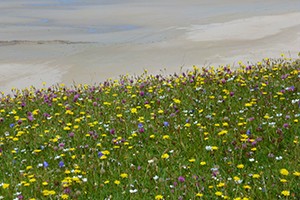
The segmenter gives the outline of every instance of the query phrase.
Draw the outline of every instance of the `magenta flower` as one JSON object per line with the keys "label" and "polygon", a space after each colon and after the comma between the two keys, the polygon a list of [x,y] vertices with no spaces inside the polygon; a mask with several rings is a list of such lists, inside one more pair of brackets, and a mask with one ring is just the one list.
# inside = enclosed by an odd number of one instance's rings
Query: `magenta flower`
{"label": "magenta flower", "polygon": [[178,179],[178,181],[182,183],[185,182],[185,178],[183,176],[179,176]]}

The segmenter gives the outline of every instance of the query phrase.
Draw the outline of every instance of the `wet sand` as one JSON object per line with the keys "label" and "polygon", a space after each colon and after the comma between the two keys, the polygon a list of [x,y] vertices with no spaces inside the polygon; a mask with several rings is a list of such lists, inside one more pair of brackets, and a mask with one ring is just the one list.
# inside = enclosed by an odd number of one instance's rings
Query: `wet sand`
{"label": "wet sand", "polygon": [[195,65],[200,67],[209,65],[228,64],[235,65],[239,60],[254,62],[266,57],[279,57],[282,52],[294,59],[300,50],[300,19],[300,1],[292,0],[283,2],[275,0],[262,2],[258,1],[242,1],[230,0],[217,2],[189,0],[185,1],[174,0],[156,1],[105,1],[56,0],[39,2],[32,0],[5,0],[0,2],[0,91],[7,93],[14,87],[21,89],[29,86],[42,87],[43,81],[49,86],[57,83],[74,84],[96,84],[110,78],[117,79],[119,75],[139,75],[146,69],[152,74],[162,73],[167,74],[188,69]]}

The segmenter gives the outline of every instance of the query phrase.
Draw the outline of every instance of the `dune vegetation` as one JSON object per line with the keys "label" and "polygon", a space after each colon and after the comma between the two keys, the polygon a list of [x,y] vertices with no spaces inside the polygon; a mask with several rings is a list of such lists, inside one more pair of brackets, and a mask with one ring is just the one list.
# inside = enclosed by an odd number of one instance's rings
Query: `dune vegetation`
{"label": "dune vegetation", "polygon": [[3,94],[0,98],[0,199],[181,199],[300,199],[300,162],[299,158],[300,116],[300,59],[288,59],[282,55],[279,59],[265,59],[256,63],[239,63],[234,71],[229,65],[216,67],[202,68],[194,67],[189,71],[167,76],[151,75],[146,72],[138,77],[122,76],[117,80],[109,80],[97,85],[77,85],[69,88],[62,84],[50,87],[30,88],[21,91],[14,89],[11,94]]}

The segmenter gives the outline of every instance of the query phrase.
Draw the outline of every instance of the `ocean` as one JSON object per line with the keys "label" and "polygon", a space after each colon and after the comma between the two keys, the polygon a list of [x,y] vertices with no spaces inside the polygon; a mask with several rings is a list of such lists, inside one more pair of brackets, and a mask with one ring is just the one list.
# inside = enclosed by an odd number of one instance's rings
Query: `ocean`
{"label": "ocean", "polygon": [[32,0],[0,0],[0,36],[2,41],[7,40],[66,40],[76,42],[97,42],[107,44],[113,43],[152,42],[155,34],[168,33],[167,28],[171,29],[175,27],[184,27],[193,24],[202,24],[219,23],[236,19],[262,15],[277,14],[289,12],[296,12],[300,10],[300,0],[288,0],[284,1],[274,0],[261,1],[251,0],[245,0],[241,1],[233,0],[219,0],[215,1],[203,0],[185,0],[187,1],[166,0],[162,1],[158,0],[151,1],[141,0]]}

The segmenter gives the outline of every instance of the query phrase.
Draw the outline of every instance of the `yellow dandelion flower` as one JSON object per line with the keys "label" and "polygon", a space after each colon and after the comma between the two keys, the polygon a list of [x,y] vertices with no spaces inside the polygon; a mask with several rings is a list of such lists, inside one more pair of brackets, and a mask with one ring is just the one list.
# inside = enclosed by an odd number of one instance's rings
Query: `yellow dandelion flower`
{"label": "yellow dandelion flower", "polygon": [[280,179],[280,182],[285,183],[288,181],[285,179]]}
{"label": "yellow dandelion flower", "polygon": [[253,174],[252,178],[260,178],[260,175],[258,174]]}
{"label": "yellow dandelion flower", "polygon": [[221,136],[227,134],[229,132],[227,130],[223,130],[219,132],[218,135]]}
{"label": "yellow dandelion flower", "polygon": [[65,194],[61,195],[61,198],[64,199],[68,199],[69,197],[69,195],[68,194]]}
{"label": "yellow dandelion flower", "polygon": [[228,127],[230,125],[226,122],[225,122],[223,123],[222,124],[223,127]]}
{"label": "yellow dandelion flower", "polygon": [[155,135],[153,134],[149,136],[151,137],[149,138],[154,139],[155,137]]}
{"label": "yellow dandelion flower", "polygon": [[222,196],[222,192],[218,191],[214,193],[216,194],[214,195],[218,196]]}
{"label": "yellow dandelion flower", "polygon": [[219,187],[224,187],[225,185],[225,183],[221,182],[216,186]]}
{"label": "yellow dandelion flower", "polygon": [[105,150],[101,152],[105,155],[109,155],[111,153],[107,150]]}
{"label": "yellow dandelion flower", "polygon": [[292,174],[295,176],[300,176],[300,172],[297,172],[297,171]]}
{"label": "yellow dandelion flower", "polygon": [[35,180],[37,179],[33,178],[28,181],[32,183],[35,182],[37,181]]}
{"label": "yellow dandelion flower", "polygon": [[283,169],[280,170],[280,174],[285,175],[283,176],[287,176],[289,173],[289,171],[283,168]]}
{"label": "yellow dandelion flower", "polygon": [[173,99],[174,103],[179,104],[182,102],[178,99],[175,98]]}
{"label": "yellow dandelion flower", "polygon": [[280,193],[285,196],[290,196],[290,191],[285,190]]}
{"label": "yellow dandelion flower", "polygon": [[117,186],[118,185],[121,183],[119,180],[115,180],[114,182]]}
{"label": "yellow dandelion flower", "polygon": [[218,147],[216,146],[212,146],[212,150],[218,150]]}
{"label": "yellow dandelion flower", "polygon": [[161,195],[156,195],[155,198],[155,200],[162,200],[163,198],[163,196]]}
{"label": "yellow dandelion flower", "polygon": [[164,134],[163,139],[170,139],[170,136],[169,135],[165,135]]}
{"label": "yellow dandelion flower", "polygon": [[189,123],[187,123],[183,126],[186,127],[191,127],[191,124]]}
{"label": "yellow dandelion flower", "polygon": [[136,114],[137,113],[137,109],[136,108],[132,108],[131,111],[132,114]]}
{"label": "yellow dandelion flower", "polygon": [[10,185],[11,184],[3,183],[2,186],[3,189],[7,189]]}
{"label": "yellow dandelion flower", "polygon": [[195,160],[196,159],[193,158],[189,159],[189,162],[195,162]]}
{"label": "yellow dandelion flower", "polygon": [[271,117],[269,115],[265,115],[264,117],[265,119],[269,119]]}
{"label": "yellow dandelion flower", "polygon": [[199,162],[201,163],[199,164],[203,166],[207,164],[206,163],[205,161],[201,161],[203,162]]}
{"label": "yellow dandelion flower", "polygon": [[243,188],[246,189],[250,190],[251,188],[252,187],[248,185],[244,185]]}
{"label": "yellow dandelion flower", "polygon": [[160,114],[164,113],[164,111],[162,110],[158,110],[159,115]]}
{"label": "yellow dandelion flower", "polygon": [[168,159],[169,157],[170,156],[166,153],[162,155],[161,158],[164,159]]}
{"label": "yellow dandelion flower", "polygon": [[49,192],[50,195],[55,195],[57,193],[53,190],[52,190],[50,191]]}
{"label": "yellow dandelion flower", "polygon": [[196,197],[202,197],[204,195],[202,193],[198,193],[197,192]]}
{"label": "yellow dandelion flower", "polygon": [[240,164],[238,165],[237,166],[238,169],[243,169],[244,167],[244,165],[242,164]]}
{"label": "yellow dandelion flower", "polygon": [[123,173],[119,176],[122,178],[128,178],[128,174],[124,173]]}

